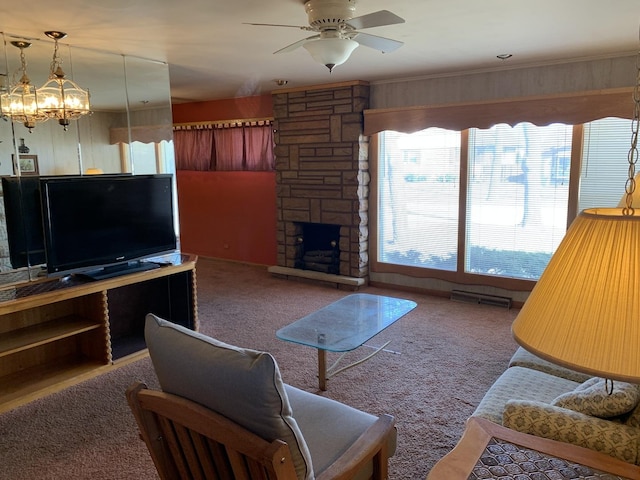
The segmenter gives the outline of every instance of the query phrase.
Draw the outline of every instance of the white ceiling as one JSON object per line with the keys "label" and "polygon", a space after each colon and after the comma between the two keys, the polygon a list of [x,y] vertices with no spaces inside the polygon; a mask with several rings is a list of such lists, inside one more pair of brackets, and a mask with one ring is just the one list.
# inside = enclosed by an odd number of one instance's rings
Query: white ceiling
{"label": "white ceiling", "polygon": [[[358,0],[356,16],[386,9],[406,19],[404,24],[367,29],[366,33],[396,39],[406,43],[400,49],[387,54],[362,46],[356,49],[349,60],[331,72],[313,60],[304,48],[274,56],[274,51],[313,34],[298,29],[246,25],[242,22],[306,25],[307,19],[302,0],[109,0],[97,1],[67,0],[63,2],[34,0],[27,2],[2,2],[0,9],[0,32],[45,40],[44,30],[59,30],[69,34],[64,42],[72,45],[163,61],[169,64],[173,103],[265,94],[277,89],[275,79],[286,79],[289,87],[353,80],[376,82],[397,78],[412,78],[631,54],[639,50],[640,0]],[[506,61],[495,56],[507,53],[514,56]]]}

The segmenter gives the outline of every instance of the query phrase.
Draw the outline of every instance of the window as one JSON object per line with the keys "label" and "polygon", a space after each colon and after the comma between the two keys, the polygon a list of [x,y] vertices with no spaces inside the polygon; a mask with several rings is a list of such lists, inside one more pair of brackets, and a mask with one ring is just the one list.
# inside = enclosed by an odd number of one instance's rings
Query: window
{"label": "window", "polygon": [[[516,280],[533,281],[538,279],[565,234],[568,220],[576,213],[569,210],[570,192],[574,189],[578,210],[598,206],[616,206],[623,196],[627,170],[626,157],[629,147],[630,119],[606,118],[575,127],[560,122],[540,127],[524,121],[513,126],[500,124],[484,129],[471,128],[460,132],[432,127],[413,133],[385,131],[378,134],[377,223],[377,262],[442,272],[433,276],[461,282],[469,281],[470,275]],[[580,181],[570,178],[573,151],[582,154]],[[574,145],[574,131],[583,131],[582,144]]]}
{"label": "window", "polygon": [[379,255],[380,261],[403,265],[417,266],[452,271],[456,271],[457,255],[460,154],[460,133],[436,128],[430,128],[413,134],[406,134],[395,132],[383,132],[380,136],[381,149],[379,175]]}
{"label": "window", "polygon": [[540,127],[527,123],[520,123],[513,127],[503,124],[487,129],[471,129],[469,133],[469,158],[467,199],[465,272],[525,279],[538,279],[566,232],[572,126],[557,124]]}
{"label": "window", "polygon": [[132,156],[135,159],[134,164],[135,174],[153,174],[158,173],[157,165],[156,144],[151,144],[134,141],[130,145]]}
{"label": "window", "polygon": [[596,207],[616,207],[625,194],[624,187],[628,174],[628,154],[630,146],[631,124],[629,119],[605,118],[584,125],[583,156],[581,169],[579,203],[579,210]]}

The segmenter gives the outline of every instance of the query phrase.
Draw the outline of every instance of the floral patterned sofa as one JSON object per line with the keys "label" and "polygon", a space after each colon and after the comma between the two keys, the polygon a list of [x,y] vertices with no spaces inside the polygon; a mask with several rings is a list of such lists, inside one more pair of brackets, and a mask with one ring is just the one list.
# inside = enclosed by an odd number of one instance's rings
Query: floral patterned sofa
{"label": "floral patterned sofa", "polygon": [[488,390],[473,414],[515,430],[596,450],[627,462],[640,465],[640,385],[614,381],[612,395],[607,394],[604,380],[560,367],[537,357],[520,347],[512,358],[507,369]]}

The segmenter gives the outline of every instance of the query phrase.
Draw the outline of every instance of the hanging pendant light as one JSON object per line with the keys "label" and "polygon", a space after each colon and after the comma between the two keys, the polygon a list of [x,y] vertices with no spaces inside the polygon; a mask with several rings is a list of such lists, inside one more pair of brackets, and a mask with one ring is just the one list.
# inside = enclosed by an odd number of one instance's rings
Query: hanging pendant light
{"label": "hanging pendant light", "polygon": [[27,129],[31,132],[37,122],[42,122],[48,120],[48,117],[44,115],[38,110],[37,93],[36,89],[30,82],[26,69],[26,61],[24,49],[31,47],[31,43],[24,41],[12,41],[11,44],[20,49],[21,73],[21,77],[17,84],[8,91],[0,96],[0,107],[2,114],[10,118],[14,121],[24,124]]}
{"label": "hanging pendant light", "polygon": [[66,33],[54,31],[48,31],[44,34],[55,41],[49,79],[42,87],[37,90],[38,109],[48,118],[57,119],[59,124],[63,126],[66,132],[70,120],[76,119],[91,112],[89,91],[83,89],[70,79],[66,78],[61,66],[61,62],[58,52],[58,41],[66,37]]}

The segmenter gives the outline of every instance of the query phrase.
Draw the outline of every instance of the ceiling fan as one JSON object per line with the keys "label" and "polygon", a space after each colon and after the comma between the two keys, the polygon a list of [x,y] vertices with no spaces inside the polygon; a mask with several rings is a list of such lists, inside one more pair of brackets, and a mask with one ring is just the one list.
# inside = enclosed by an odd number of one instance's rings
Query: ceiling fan
{"label": "ceiling fan", "polygon": [[290,52],[302,46],[310,53],[315,60],[325,65],[331,72],[335,66],[344,63],[359,45],[370,47],[385,53],[393,51],[402,46],[404,42],[360,32],[361,29],[404,23],[404,19],[386,10],[382,10],[354,18],[356,7],[356,0],[309,0],[304,4],[308,19],[309,26],[302,26],[275,24],[249,23],[249,25],[287,27],[298,28],[305,31],[317,32],[318,34],[305,38],[274,52],[276,54]]}

